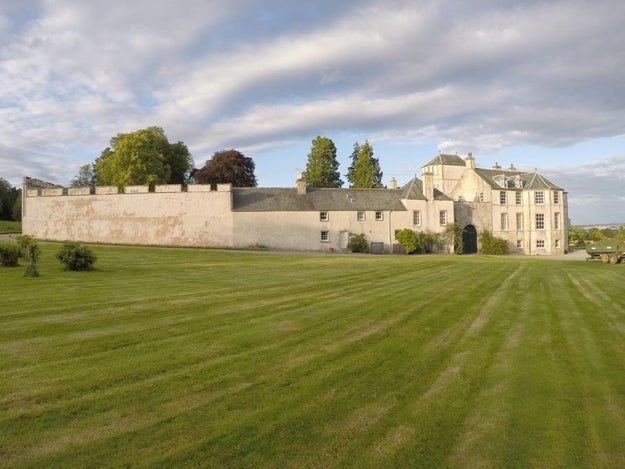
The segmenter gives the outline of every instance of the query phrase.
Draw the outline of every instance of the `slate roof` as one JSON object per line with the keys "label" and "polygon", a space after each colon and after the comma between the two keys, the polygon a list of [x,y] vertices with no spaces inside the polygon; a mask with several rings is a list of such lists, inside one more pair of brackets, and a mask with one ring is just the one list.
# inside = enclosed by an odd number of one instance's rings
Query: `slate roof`
{"label": "slate roof", "polygon": [[[533,173],[505,170],[499,170],[476,168],[476,172],[483,179],[494,189],[502,188],[501,184],[498,184],[495,178],[502,175],[510,179],[514,178],[518,176],[523,180],[524,184],[522,188],[516,188],[519,189],[529,189],[564,190],[560,187],[559,187],[537,172],[531,172]],[[515,189],[515,187],[509,187],[506,189]]]}
{"label": "slate roof", "polygon": [[[415,177],[401,188],[402,195],[401,199],[420,200],[427,200],[423,194],[423,181]],[[453,200],[437,189],[434,189],[434,200]]]}
{"label": "slate roof", "polygon": [[437,156],[433,158],[430,162],[423,166],[439,165],[441,164],[445,165],[460,166],[466,166],[464,159],[457,155],[442,154],[438,154]]}
{"label": "slate roof", "polygon": [[298,194],[296,188],[233,188],[233,211],[238,212],[291,211],[372,211],[384,210],[405,211],[406,209],[401,202],[402,191],[398,189],[357,189],[335,188],[308,188],[306,194]]}

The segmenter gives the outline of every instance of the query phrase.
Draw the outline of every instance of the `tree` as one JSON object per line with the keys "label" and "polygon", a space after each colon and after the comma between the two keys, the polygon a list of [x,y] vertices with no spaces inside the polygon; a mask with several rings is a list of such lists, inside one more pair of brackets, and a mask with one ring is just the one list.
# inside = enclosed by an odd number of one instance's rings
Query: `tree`
{"label": "tree", "polygon": [[350,187],[355,188],[378,188],[383,187],[382,182],[382,178],[383,174],[380,167],[378,159],[373,156],[373,150],[371,145],[365,140],[365,144],[360,146],[357,141],[354,145],[354,150],[352,154],[352,163],[347,174],[347,178],[350,183]]}
{"label": "tree", "polygon": [[145,185],[175,183],[182,183],[188,180],[192,166],[192,160],[187,148],[182,142],[170,145],[162,128],[158,127],[150,127],[125,134],[119,134],[110,141],[111,146],[104,149],[94,164],[94,171],[98,184],[122,187],[129,185]]}
{"label": "tree", "polygon": [[257,181],[254,173],[255,165],[252,158],[247,157],[237,150],[231,149],[216,152],[205,164],[201,169],[193,171],[192,176],[196,183],[210,184],[214,185],[220,183],[230,183],[236,187],[256,187]]}
{"label": "tree", "polygon": [[337,188],[342,186],[343,182],[340,178],[340,174],[338,170],[339,164],[336,158],[336,148],[332,140],[325,137],[317,136],[312,142],[312,146],[308,158],[306,166],[305,175],[308,186],[313,187],[324,187]]}
{"label": "tree", "polygon": [[96,176],[93,164],[86,164],[81,166],[76,176],[72,179],[70,183],[70,187],[75,188],[87,187],[94,188],[96,184]]}
{"label": "tree", "polygon": [[14,221],[16,221],[21,222],[22,218],[22,189],[17,190],[17,196],[13,206],[12,209],[12,217]]}
{"label": "tree", "polygon": [[13,207],[17,198],[19,193],[18,189],[12,187],[10,183],[4,178],[0,178],[0,220],[13,220]]}

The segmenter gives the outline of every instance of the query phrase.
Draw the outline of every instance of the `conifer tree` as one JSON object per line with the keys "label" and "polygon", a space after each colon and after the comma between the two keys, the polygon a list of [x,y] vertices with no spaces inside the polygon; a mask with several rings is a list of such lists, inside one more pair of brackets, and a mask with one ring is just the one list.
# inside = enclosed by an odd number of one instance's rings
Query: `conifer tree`
{"label": "conifer tree", "polygon": [[309,187],[322,187],[337,188],[342,186],[343,182],[340,178],[340,174],[338,170],[339,166],[336,156],[337,150],[332,140],[325,137],[317,136],[312,142],[311,150],[308,156],[305,173],[306,180]]}
{"label": "conifer tree", "polygon": [[366,141],[362,146],[357,143],[354,144],[354,151],[352,154],[352,164],[348,171],[347,178],[350,183],[350,187],[355,188],[376,188],[383,187],[382,182],[382,178],[383,174],[380,167],[378,159],[373,156],[373,147]]}

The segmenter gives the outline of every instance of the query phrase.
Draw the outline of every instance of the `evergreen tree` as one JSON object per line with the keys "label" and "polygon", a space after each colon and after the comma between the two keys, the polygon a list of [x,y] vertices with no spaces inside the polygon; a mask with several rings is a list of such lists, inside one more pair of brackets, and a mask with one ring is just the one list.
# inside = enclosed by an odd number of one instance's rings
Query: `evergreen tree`
{"label": "evergreen tree", "polygon": [[361,147],[358,143],[354,144],[354,151],[352,154],[352,164],[348,171],[347,178],[350,183],[350,187],[355,188],[378,188],[383,187],[382,182],[382,178],[383,174],[380,167],[378,159],[373,156],[373,150],[368,141],[366,141]]}
{"label": "evergreen tree", "polygon": [[332,140],[325,137],[317,136],[312,142],[311,150],[308,156],[305,173],[306,180],[309,187],[322,187],[337,188],[342,186],[343,182],[340,178],[340,174],[338,170],[339,166],[336,156],[337,150]]}

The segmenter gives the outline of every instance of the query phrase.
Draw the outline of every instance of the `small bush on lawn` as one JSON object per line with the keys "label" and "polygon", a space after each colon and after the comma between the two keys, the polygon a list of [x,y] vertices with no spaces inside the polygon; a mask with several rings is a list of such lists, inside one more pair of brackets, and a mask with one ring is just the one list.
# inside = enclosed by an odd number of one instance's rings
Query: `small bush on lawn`
{"label": "small bush on lawn", "polygon": [[40,259],[41,251],[38,241],[35,237],[28,235],[21,235],[16,238],[20,251],[20,257],[24,258],[27,263],[25,270],[25,275],[29,277],[38,277],[39,273],[37,267]]}
{"label": "small bush on lawn", "polygon": [[347,249],[354,253],[369,253],[370,251],[369,245],[366,238],[365,234],[360,234],[356,235],[352,234],[347,245]]}
{"label": "small bush on lawn", "polygon": [[64,264],[66,270],[79,271],[84,271],[91,270],[96,260],[96,257],[88,247],[77,243],[64,243],[56,256],[59,261]]}
{"label": "small bush on lawn", "polygon": [[17,267],[20,255],[20,249],[18,245],[14,243],[0,243],[0,265],[7,267]]}
{"label": "small bush on lawn", "polygon": [[490,231],[485,230],[480,234],[481,252],[482,254],[491,255],[505,255],[509,254],[508,244],[507,241],[501,238],[494,237]]}

